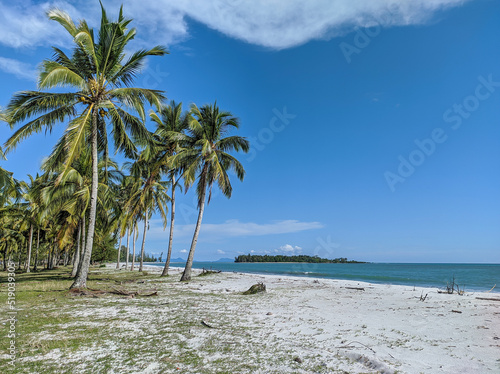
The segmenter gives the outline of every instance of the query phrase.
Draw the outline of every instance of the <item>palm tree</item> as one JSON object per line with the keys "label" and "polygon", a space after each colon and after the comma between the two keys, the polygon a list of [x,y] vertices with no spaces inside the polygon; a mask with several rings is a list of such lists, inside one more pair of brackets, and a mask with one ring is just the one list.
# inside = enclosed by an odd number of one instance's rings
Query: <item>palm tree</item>
{"label": "palm tree", "polygon": [[[183,132],[188,129],[188,121],[189,115],[182,115],[182,103],[176,105],[175,101],[171,101],[170,105],[166,105],[159,108],[157,113],[150,111],[150,118],[157,124],[157,128],[155,132],[155,138],[158,143],[158,162],[170,166],[171,157],[178,153],[181,148],[181,143],[184,138]],[[172,250],[175,215],[175,190],[177,186],[181,187],[175,177],[181,169],[171,168],[169,176],[171,187],[171,212],[170,229],[167,256],[164,268],[161,276],[168,276],[168,272],[169,268]]]}
{"label": "palm tree", "polygon": [[[159,213],[163,221],[165,229],[167,223],[166,214],[166,205],[170,198],[167,194],[167,183],[160,181],[162,165],[157,163],[153,159],[142,157],[131,166],[131,174],[136,177],[136,181],[132,191],[133,191],[126,205],[132,217],[144,217],[144,225],[141,250],[140,264],[139,271],[143,271],[143,263],[146,235],[149,220],[155,211]],[[149,153],[143,151],[143,155]]]}
{"label": "palm tree", "polygon": [[[5,197],[8,195],[7,191],[15,187],[15,182],[12,176],[14,174],[0,167],[0,190],[2,197],[0,197],[0,206],[3,206]],[[7,122],[7,118],[5,114],[0,110],[0,121]],[[0,146],[0,160],[6,160],[5,154]]]}
{"label": "palm tree", "polygon": [[233,128],[239,128],[239,121],[229,112],[219,110],[217,103],[213,105],[205,105],[200,108],[193,104],[191,108],[192,116],[189,121],[189,130],[187,138],[188,146],[173,157],[173,165],[183,167],[183,177],[186,188],[193,184],[197,178],[196,192],[198,197],[198,205],[199,213],[188,257],[181,281],[187,281],[191,279],[191,270],[195,251],[204,211],[207,189],[209,190],[208,203],[210,202],[213,184],[216,183],[226,197],[231,198],[232,188],[227,172],[230,170],[234,171],[239,180],[243,180],[245,173],[243,167],[238,160],[227,152],[234,151],[240,151],[249,152],[249,143],[245,138],[238,136],[223,137]]}
{"label": "palm tree", "polygon": [[119,244],[116,269],[119,269],[120,260],[121,242],[124,235],[127,239],[127,253],[125,257],[126,261],[126,268],[128,268],[128,260],[129,242],[130,236],[131,218],[127,209],[126,202],[129,200],[134,182],[134,178],[128,174],[121,180],[121,184],[118,186],[118,190],[116,198],[118,202],[120,212],[119,213],[119,224],[118,226]]}
{"label": "palm tree", "polygon": [[[134,53],[125,61],[125,50],[128,43],[135,37],[135,29],[126,29],[131,20],[124,19],[121,7],[117,21],[110,21],[102,5],[101,23],[96,38],[84,19],[77,26],[67,13],[58,9],[54,9],[48,12],[48,17],[63,26],[73,39],[75,47],[70,58],[60,49],[54,48],[54,57],[42,63],[38,83],[40,90],[61,86],[73,87],[76,91],[64,93],[54,93],[38,91],[26,91],[15,94],[9,104],[6,113],[8,121],[12,126],[34,116],[36,118],[21,126],[6,143],[6,150],[11,150],[23,139],[43,129],[50,131],[56,123],[69,121],[62,141],[68,150],[65,160],[65,169],[60,178],[64,177],[72,163],[79,155],[83,148],[90,142],[92,158],[92,171],[91,198],[87,238],[82,264],[71,288],[82,288],[86,287],[95,230],[98,186],[98,152],[107,153],[107,123],[111,123],[114,142],[116,149],[124,152],[127,157],[132,157],[138,152],[133,141],[147,141],[150,136],[144,125],[145,117],[144,104],[146,100],[151,105],[159,106],[164,97],[160,91],[129,87],[147,56],[160,56],[168,53],[164,47],[158,46],[148,50],[140,50]],[[139,117],[131,114],[128,110],[138,113]],[[132,139],[128,136],[127,131],[131,133]]]}
{"label": "palm tree", "polygon": [[21,227],[23,223],[23,217],[24,213],[20,207],[11,201],[9,201],[6,205],[0,208],[0,251],[3,256],[3,271],[7,271],[7,265],[8,259],[12,258],[13,253],[17,250],[19,256],[22,247],[25,243],[26,239],[22,232]]}
{"label": "palm tree", "polygon": [[23,183],[25,188],[25,193],[23,194],[23,198],[26,202],[26,214],[25,218],[29,226],[29,236],[27,256],[27,263],[26,272],[30,272],[31,255],[32,251],[33,234],[34,228],[39,226],[40,219],[42,214],[41,212],[42,208],[41,194],[42,188],[42,180],[37,173],[36,178],[34,178],[28,174],[31,183]]}
{"label": "palm tree", "polygon": [[[42,168],[46,171],[46,175],[51,175],[49,184],[42,190],[46,206],[46,215],[54,217],[61,211],[67,212],[66,225],[62,227],[65,231],[61,238],[61,246],[72,244],[74,248],[72,277],[76,275],[81,264],[80,257],[81,239],[85,230],[85,219],[91,200],[91,193],[90,188],[92,176],[92,163],[91,154],[88,149],[83,150],[78,160],[73,161],[72,165],[67,171],[65,176],[61,178],[60,174],[64,172],[64,166],[56,160],[64,158],[65,150],[58,145],[50,157],[44,161]],[[115,216],[119,206],[115,201],[116,182],[120,182],[123,178],[122,172],[118,170],[118,166],[114,161],[100,156],[98,166],[99,179],[98,194],[98,212],[113,211]],[[115,217],[103,214],[97,216],[106,220],[111,219],[115,225]],[[101,227],[111,227],[107,224]],[[102,239],[108,235],[103,234]],[[100,227],[96,224],[96,230]]]}
{"label": "palm tree", "polygon": [[[6,170],[0,167],[0,190],[1,194],[0,199],[0,207],[5,203],[5,199],[10,195],[15,192],[16,187],[16,183],[13,177],[13,173]],[[0,147],[0,160],[6,160],[5,155]]]}

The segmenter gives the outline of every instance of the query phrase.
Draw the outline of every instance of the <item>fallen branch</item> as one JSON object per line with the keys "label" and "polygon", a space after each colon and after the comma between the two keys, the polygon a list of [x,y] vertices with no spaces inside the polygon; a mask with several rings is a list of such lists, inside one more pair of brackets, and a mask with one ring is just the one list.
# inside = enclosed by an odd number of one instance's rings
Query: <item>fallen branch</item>
{"label": "fallen branch", "polygon": [[113,291],[109,291],[109,293],[113,294],[129,296],[132,295],[138,295],[138,292],[132,291],[132,292],[124,290],[113,288]]}
{"label": "fallen branch", "polygon": [[335,348],[344,349],[351,349],[356,347],[351,346],[351,344],[356,343],[361,345],[370,350],[374,353],[376,353],[372,348],[364,344],[357,341],[353,341],[344,346],[337,347]]}
{"label": "fallen branch", "polygon": [[362,291],[365,291],[365,288],[359,287],[345,287],[346,289],[350,289]]}
{"label": "fallen branch", "polygon": [[500,298],[490,298],[476,297],[476,299],[484,300],[493,301],[499,301],[500,303]]}
{"label": "fallen branch", "polygon": [[496,286],[496,283],[490,290],[485,293],[487,293],[491,292]]}
{"label": "fallen branch", "polygon": [[202,320],[201,323],[203,326],[210,328],[216,328],[205,321],[203,320]]}
{"label": "fallen branch", "polygon": [[149,294],[138,294],[137,296],[143,297],[158,296],[158,291],[155,291]]}
{"label": "fallen branch", "polygon": [[455,310],[451,310],[451,312],[456,313],[460,313],[461,315],[462,311]]}
{"label": "fallen branch", "polygon": [[92,296],[97,297],[97,295],[111,294],[118,295],[126,296],[132,298],[136,296],[147,297],[154,296],[158,296],[158,291],[155,289],[150,290],[146,290],[141,293],[137,291],[128,291],[121,289],[113,288],[111,291],[107,290],[83,289],[75,288],[70,290],[70,293],[81,296]]}

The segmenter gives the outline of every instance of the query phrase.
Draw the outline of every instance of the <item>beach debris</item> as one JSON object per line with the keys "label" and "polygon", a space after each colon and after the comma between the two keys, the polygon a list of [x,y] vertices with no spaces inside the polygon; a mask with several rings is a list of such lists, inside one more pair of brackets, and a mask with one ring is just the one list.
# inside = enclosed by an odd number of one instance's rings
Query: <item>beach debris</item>
{"label": "beach debris", "polygon": [[455,276],[453,276],[452,281],[451,283],[447,283],[446,290],[444,291],[438,290],[438,293],[441,293],[452,294],[456,292],[459,295],[464,295],[465,284],[460,290],[460,286],[455,282]]}
{"label": "beach debris", "polygon": [[296,357],[292,360],[298,363],[302,363],[303,362],[301,358],[297,356],[298,357]]}
{"label": "beach debris", "polygon": [[260,282],[259,283],[252,285],[247,291],[243,292],[243,295],[247,295],[254,294],[267,291],[266,290],[266,287],[264,283]]}
{"label": "beach debris", "polygon": [[456,313],[460,313],[461,315],[462,311],[456,310],[451,310],[451,312]]}
{"label": "beach debris", "polygon": [[204,320],[201,320],[201,324],[206,327],[209,328],[216,328]]}
{"label": "beach debris", "polygon": [[198,275],[199,277],[206,276],[208,275],[221,273],[221,270],[212,270],[210,267],[210,270],[203,268],[201,273]]}
{"label": "beach debris", "polygon": [[158,296],[158,292],[156,289],[152,290],[145,290],[141,292],[137,291],[127,291],[122,289],[112,288],[112,290],[99,290],[87,288],[87,289],[74,288],[69,290],[70,293],[77,296],[87,296],[98,297],[98,295],[111,294],[126,296],[126,298],[132,298],[136,296],[147,297],[154,296]]}
{"label": "beach debris", "polygon": [[268,315],[268,316],[274,314],[272,312],[269,312],[265,314]]}
{"label": "beach debris", "polygon": [[361,291],[365,291],[365,288],[361,287],[344,287],[347,289],[357,290]]}
{"label": "beach debris", "polygon": [[500,303],[500,298],[488,298],[480,297],[476,297],[476,299],[482,300],[495,301],[499,301]]}
{"label": "beach debris", "polygon": [[348,341],[345,340],[341,341],[341,344],[344,344],[346,345],[337,347],[335,348],[342,349],[350,349],[357,348],[352,344],[358,344],[368,349],[374,353],[376,353],[372,348],[364,344],[357,341],[352,341],[345,344],[345,343]]}
{"label": "beach debris", "polygon": [[485,293],[487,293],[491,292],[496,286],[496,283],[490,290]]}
{"label": "beach debris", "polygon": [[420,301],[424,302],[426,299],[428,295],[428,292],[424,297],[423,293],[423,291],[420,297]]}

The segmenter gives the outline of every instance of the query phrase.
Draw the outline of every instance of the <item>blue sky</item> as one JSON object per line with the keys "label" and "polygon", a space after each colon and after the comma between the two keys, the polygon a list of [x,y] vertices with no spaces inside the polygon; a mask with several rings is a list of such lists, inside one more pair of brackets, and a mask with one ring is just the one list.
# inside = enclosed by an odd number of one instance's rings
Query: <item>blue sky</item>
{"label": "blue sky", "polygon": [[[243,184],[233,178],[233,197],[229,200],[217,193],[206,210],[195,260],[213,260],[245,253],[305,254],[380,262],[500,262],[500,4],[493,0],[420,0],[409,3],[395,0],[351,1],[295,1],[194,0],[142,2],[123,1],[125,14],[133,18],[139,34],[132,48],[166,44],[172,54],[150,60],[135,85],[165,90],[169,99],[201,105],[215,101],[241,119],[239,134],[251,139],[252,152],[239,155],[247,173]],[[57,25],[46,20],[43,12],[55,4],[77,18],[84,18],[95,25],[99,17],[98,2],[70,1],[22,1],[15,3],[0,1],[0,105],[5,107],[14,91],[34,89],[37,64],[51,56],[50,45],[69,46],[71,42]],[[26,140],[0,164],[21,179],[36,173],[44,156],[48,155],[64,128],[63,124],[50,135],[38,134]],[[197,214],[193,190],[179,197],[173,257],[186,257]],[[168,231],[163,233],[159,219],[153,218],[148,234],[147,253],[166,252]],[[115,18],[120,1],[103,1]],[[0,128],[1,144],[13,133],[5,125]]]}

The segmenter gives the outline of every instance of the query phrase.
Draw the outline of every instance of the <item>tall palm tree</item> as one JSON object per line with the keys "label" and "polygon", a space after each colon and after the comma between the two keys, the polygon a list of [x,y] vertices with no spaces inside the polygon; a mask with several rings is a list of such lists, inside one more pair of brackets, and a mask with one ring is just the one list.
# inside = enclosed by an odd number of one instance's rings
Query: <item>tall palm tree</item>
{"label": "tall palm tree", "polygon": [[166,262],[163,270],[161,276],[168,276],[168,272],[169,268],[172,250],[175,215],[175,188],[180,187],[179,180],[176,180],[176,175],[179,174],[180,169],[171,167],[171,157],[178,153],[181,148],[182,141],[184,137],[183,133],[188,129],[188,121],[189,115],[182,115],[182,103],[176,105],[175,101],[171,101],[170,105],[166,105],[159,108],[157,113],[151,111],[150,116],[157,126],[155,133],[155,139],[157,142],[158,162],[166,165],[169,169],[169,176],[171,187],[171,210],[170,229]]}
{"label": "tall palm tree", "polygon": [[[63,26],[73,39],[75,47],[70,57],[58,48],[54,48],[54,57],[42,63],[38,81],[39,90],[62,86],[72,87],[75,91],[64,93],[54,93],[38,91],[26,91],[15,94],[9,104],[6,113],[9,123],[13,126],[31,117],[36,118],[21,126],[6,143],[6,151],[14,148],[20,141],[34,133],[45,129],[50,131],[57,122],[67,122],[68,126],[62,140],[68,150],[65,160],[66,169],[60,176],[65,175],[72,163],[89,142],[92,155],[92,180],[88,230],[82,265],[71,287],[76,289],[86,287],[95,230],[98,186],[98,152],[107,153],[107,123],[111,123],[114,142],[116,149],[124,152],[127,157],[133,157],[137,151],[134,141],[147,141],[150,136],[144,125],[145,117],[144,104],[146,100],[151,105],[159,106],[164,97],[160,91],[129,87],[147,56],[160,56],[168,53],[164,47],[158,46],[148,50],[140,50],[132,54],[125,61],[125,51],[129,42],[134,38],[136,31],[127,27],[131,20],[125,19],[121,7],[117,21],[109,20],[101,4],[102,11],[100,28],[95,35],[84,19],[77,26],[67,13],[58,9],[54,9],[48,12],[48,17]],[[132,115],[130,111],[137,113],[139,117]],[[131,133],[132,139],[128,136],[127,131]]]}
{"label": "tall palm tree", "polygon": [[43,186],[42,178],[37,174],[35,178],[28,174],[30,181],[29,183],[23,183],[25,192],[22,197],[26,202],[26,213],[25,217],[26,221],[29,225],[29,236],[27,256],[27,263],[26,272],[30,272],[31,255],[32,251],[33,234],[34,228],[38,228],[42,215],[43,206],[41,193]]}
{"label": "tall palm tree", "polygon": [[230,170],[234,171],[239,180],[243,180],[245,172],[238,159],[226,152],[237,151],[249,152],[249,143],[245,138],[238,136],[230,136],[224,137],[230,130],[239,128],[239,121],[230,112],[218,110],[217,103],[213,105],[205,105],[200,108],[193,104],[191,108],[192,116],[189,121],[189,130],[186,139],[188,146],[173,157],[173,165],[183,167],[183,177],[186,188],[193,184],[197,178],[196,192],[198,197],[198,205],[199,213],[188,257],[181,281],[187,281],[191,279],[191,270],[205,206],[207,188],[209,192],[208,203],[210,202],[213,184],[216,183],[224,195],[230,199],[232,192],[232,187],[227,172]]}
{"label": "tall palm tree", "polygon": [[167,223],[166,212],[166,205],[170,198],[167,194],[167,183],[160,180],[161,176],[161,170],[162,166],[150,158],[142,157],[131,166],[131,174],[137,178],[130,197],[126,205],[129,210],[129,214],[133,217],[144,216],[144,225],[141,250],[139,271],[143,271],[143,262],[147,229],[149,220],[155,211],[159,213],[163,221],[165,229]]}

